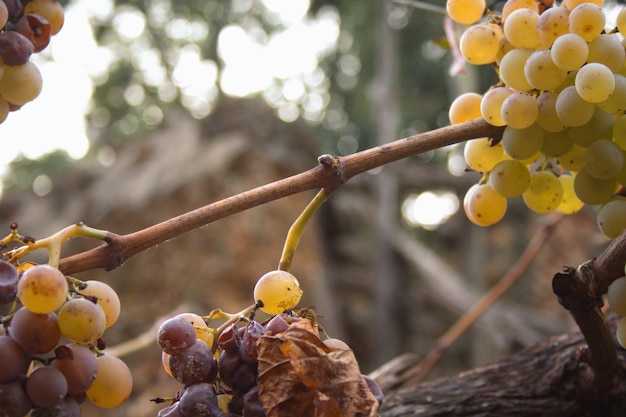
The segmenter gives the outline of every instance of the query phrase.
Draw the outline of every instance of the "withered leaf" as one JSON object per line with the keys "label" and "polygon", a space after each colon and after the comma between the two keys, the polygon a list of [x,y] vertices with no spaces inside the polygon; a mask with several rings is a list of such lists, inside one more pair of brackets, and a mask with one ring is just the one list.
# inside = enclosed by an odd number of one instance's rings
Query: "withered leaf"
{"label": "withered leaf", "polygon": [[376,417],[378,409],[378,403],[363,379],[357,362],[352,350],[343,350],[331,351],[319,338],[308,320],[300,320],[291,324],[285,332],[274,336],[264,335],[258,341],[259,387],[259,397],[268,417]]}

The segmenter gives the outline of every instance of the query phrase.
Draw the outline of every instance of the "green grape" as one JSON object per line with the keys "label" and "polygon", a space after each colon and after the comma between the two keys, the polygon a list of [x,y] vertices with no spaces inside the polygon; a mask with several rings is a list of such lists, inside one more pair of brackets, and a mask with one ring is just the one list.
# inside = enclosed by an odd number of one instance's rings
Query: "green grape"
{"label": "green grape", "polygon": [[513,49],[504,55],[500,62],[499,73],[501,79],[505,84],[508,87],[521,92],[530,91],[533,87],[528,81],[524,72],[524,67],[527,60],[533,52],[533,49],[517,48],[518,49]]}
{"label": "green grape", "polygon": [[560,157],[566,154],[572,147],[574,143],[573,140],[567,131],[555,132],[550,132],[544,131],[543,139],[540,150],[545,155],[549,157]]}
{"label": "green grape", "polygon": [[577,70],[584,65],[587,60],[589,52],[588,45],[584,38],[574,33],[567,33],[558,37],[554,42],[550,51],[552,59],[555,65],[563,70],[568,71]]}
{"label": "green grape", "polygon": [[579,95],[575,86],[568,86],[561,91],[558,96],[556,102],[556,111],[558,116],[564,124],[570,127],[581,126],[590,121],[594,113],[595,107],[593,103],[583,100]]}
{"label": "green grape", "polygon": [[466,215],[471,222],[478,226],[490,226],[500,221],[505,215],[507,207],[507,199],[493,190],[489,184],[476,184],[469,189],[466,194],[464,200],[464,208]]}
{"label": "green grape", "polygon": [[606,17],[601,7],[591,3],[582,3],[575,7],[571,12],[569,16],[569,31],[577,34],[584,38],[586,41],[590,41],[600,34],[604,29],[606,22]]}
{"label": "green grape", "polygon": [[45,314],[55,311],[65,302],[68,292],[68,285],[65,276],[57,269],[48,265],[37,265],[25,271],[18,282],[17,295],[24,307],[34,313]]}
{"label": "green grape", "polygon": [[35,99],[40,94],[42,87],[42,78],[39,70],[35,64],[30,61],[22,65],[14,66],[4,65],[4,72],[0,80],[0,95],[7,101],[16,105],[22,105]]}
{"label": "green grape", "polygon": [[622,150],[626,150],[626,115],[622,115],[616,119],[612,129],[612,135],[613,139],[618,145]]}
{"label": "green grape", "polygon": [[615,86],[613,91],[606,100],[605,100],[596,104],[601,109],[609,113],[623,113],[626,109],[626,77],[621,74],[614,74]]}
{"label": "green grape", "polygon": [[449,17],[454,21],[461,24],[472,24],[480,20],[484,13],[486,5],[485,0],[447,0],[446,5],[446,10]]}
{"label": "green grape", "polygon": [[532,53],[526,61],[524,68],[524,73],[528,81],[532,87],[538,90],[552,90],[557,88],[566,80],[567,72],[555,65],[549,50],[539,50]]}
{"label": "green grape", "polygon": [[500,41],[503,36],[498,25],[480,24],[469,27],[462,35],[460,39],[459,46],[461,53],[465,60],[475,65],[489,64],[495,62],[500,46]]}
{"label": "green grape", "polygon": [[480,107],[480,111],[486,122],[494,126],[505,126],[506,124],[501,114],[501,108],[504,101],[507,97],[514,93],[514,91],[505,87],[497,87],[492,89],[491,89],[485,93],[481,101]]}
{"label": "green grape", "polygon": [[568,21],[570,10],[564,7],[553,6],[553,7],[547,9],[542,13],[540,14],[537,26],[537,32],[539,43],[539,47],[543,49],[549,49],[557,38],[562,35],[568,33],[569,29],[569,21]]}
{"label": "green grape", "polygon": [[588,148],[585,157],[585,168],[593,177],[600,179],[608,179],[616,177],[622,169],[624,165],[624,157],[623,152],[617,144],[609,140],[602,140],[594,141]]}
{"label": "green grape", "polygon": [[523,162],[513,159],[508,159],[500,162],[490,171],[488,182],[492,189],[502,196],[510,198],[520,196],[526,191],[530,183],[530,173],[528,168]]}
{"label": "green grape", "polygon": [[625,318],[621,318],[618,322],[618,324],[616,330],[616,338],[622,348],[626,349],[626,320]]}
{"label": "green grape", "polygon": [[563,188],[563,196],[561,201],[559,205],[556,209],[557,212],[564,214],[572,214],[577,212],[583,208],[584,204],[578,197],[575,192],[574,185],[574,176],[567,174],[563,174],[558,178]]}
{"label": "green grape", "polygon": [[489,172],[497,163],[503,159],[504,155],[503,147],[501,142],[493,145],[489,138],[478,138],[466,142],[464,149],[464,159],[470,168],[478,172]]}
{"label": "green grape", "polygon": [[539,110],[535,99],[530,95],[526,93],[514,93],[507,97],[502,104],[501,113],[503,119],[510,128],[523,129],[532,125],[537,119]]}
{"label": "green grape", "polygon": [[258,280],[254,288],[254,301],[261,304],[260,309],[269,314],[279,314],[287,310],[293,309],[298,303],[302,295],[302,291],[296,278],[287,271],[275,270],[267,273]]}
{"label": "green grape", "polygon": [[563,168],[576,172],[583,168],[586,149],[583,147],[574,143],[569,151],[559,157],[559,162]]}
{"label": "green grape", "polygon": [[107,284],[103,282],[94,280],[85,281],[86,288],[80,291],[80,295],[95,297],[97,298],[97,303],[102,309],[105,315],[106,321],[106,328],[111,327],[117,320],[119,318],[121,307],[119,298],[116,292]]}
{"label": "green grape", "polygon": [[563,194],[563,186],[557,177],[553,173],[546,171],[539,171],[532,174],[530,184],[528,188],[523,194],[523,199],[527,207],[533,211],[542,214],[548,213],[553,211],[558,207],[562,200]]}
{"label": "green grape", "polygon": [[607,100],[614,90],[615,86],[615,78],[613,72],[605,65],[598,63],[588,63],[581,68],[577,73],[575,80],[575,84],[576,90],[582,99],[591,103],[598,103]]}
{"label": "green grape", "polygon": [[74,298],[64,304],[58,312],[58,322],[61,333],[73,342],[78,343],[87,344],[95,342],[104,332],[106,324],[105,314],[99,305],[85,298]]}
{"label": "green grape", "polygon": [[480,108],[480,104],[483,96],[477,93],[469,92],[460,95],[455,99],[454,99],[449,108],[448,115],[451,124],[457,124],[476,119],[481,117]]}
{"label": "green grape", "polygon": [[503,25],[504,34],[508,41],[514,46],[518,48],[533,48],[538,44],[539,40],[537,32],[537,28],[539,17],[538,11],[526,8],[522,8],[516,10],[509,14]]}
{"label": "green grape", "polygon": [[97,373],[95,379],[91,385],[86,391],[87,398],[95,405],[102,408],[114,408],[119,406],[125,402],[130,396],[132,389],[133,381],[131,373],[127,365],[120,359],[114,356],[105,354],[97,358]]}
{"label": "green grape", "polygon": [[607,300],[612,310],[616,313],[623,317],[626,316],[626,276],[622,276],[611,283],[608,288],[607,293]]}
{"label": "green grape", "polygon": [[592,205],[597,205],[605,203],[610,200],[616,188],[616,183],[615,179],[609,179],[605,180],[599,179],[593,176],[584,168],[577,172],[574,183],[576,194],[584,203]]}
{"label": "green grape", "polygon": [[597,214],[597,223],[600,230],[604,235],[612,239],[617,237],[626,227],[626,200],[622,198],[615,198],[601,206]]}
{"label": "green grape", "polygon": [[559,118],[556,111],[556,102],[558,94],[554,92],[543,92],[538,96],[536,100],[538,108],[537,124],[545,130],[543,131],[552,132],[559,132],[565,130],[566,128],[565,124]]}
{"label": "green grape", "polygon": [[534,124],[524,129],[515,129],[508,126],[504,130],[502,138],[502,143],[506,154],[515,159],[523,160],[534,156],[540,149],[543,140],[544,132],[537,124]]}
{"label": "green grape", "polygon": [[589,44],[589,54],[587,62],[592,63],[600,63],[605,65],[613,72],[619,71],[622,67],[626,58],[626,52],[619,38],[619,34],[601,34],[592,40]]}
{"label": "green grape", "polygon": [[585,124],[581,126],[572,127],[568,129],[568,134],[573,140],[577,144],[583,147],[587,148],[594,142],[602,139],[611,140],[614,121],[613,115],[602,110],[596,107],[594,113],[589,121]]}

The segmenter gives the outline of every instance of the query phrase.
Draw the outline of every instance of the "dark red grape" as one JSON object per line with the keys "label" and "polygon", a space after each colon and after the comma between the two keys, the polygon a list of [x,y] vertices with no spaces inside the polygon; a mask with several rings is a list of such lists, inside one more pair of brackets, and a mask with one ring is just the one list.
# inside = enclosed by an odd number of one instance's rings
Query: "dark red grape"
{"label": "dark red grape", "polygon": [[60,403],[52,407],[38,407],[34,408],[31,412],[30,417],[81,417],[81,414],[79,404],[73,398],[68,396],[63,399]]}
{"label": "dark red grape", "polygon": [[59,354],[50,364],[60,370],[66,378],[68,385],[68,394],[74,396],[83,393],[92,385],[97,373],[97,360],[95,356],[86,345],[70,344],[56,349],[55,351],[63,351],[64,355],[60,359]]}
{"label": "dark red grape", "polygon": [[57,317],[55,313],[41,314],[34,313],[22,306],[13,316],[9,329],[9,334],[22,348],[26,353],[35,354],[43,354],[52,350],[58,343],[61,337],[61,332],[58,325]]}
{"label": "dark red grape", "polygon": [[258,385],[254,385],[243,397],[243,417],[266,417],[264,409],[260,401],[259,396],[259,390]]}
{"label": "dark red grape", "polygon": [[171,356],[169,361],[171,373],[178,381],[187,386],[204,382],[213,382],[216,378],[218,370],[218,365],[216,360],[207,344],[201,340],[197,340],[191,347],[180,354]]}
{"label": "dark red grape", "polygon": [[186,417],[181,413],[180,408],[180,404],[181,403],[177,402],[164,408],[159,411],[157,417]]}
{"label": "dark red grape", "polygon": [[219,407],[216,391],[212,384],[206,383],[201,383],[189,386],[186,388],[179,402],[180,404],[180,411],[184,417],[216,417],[222,414],[221,410]]}
{"label": "dark red grape", "polygon": [[5,304],[10,303],[14,301],[17,293],[17,284],[19,276],[17,270],[13,265],[9,263],[4,261],[0,261],[0,304]]}
{"label": "dark red grape", "polygon": [[231,378],[229,386],[235,390],[243,391],[244,392],[246,391],[256,384],[257,380],[258,372],[258,363],[243,362],[235,369]]}
{"label": "dark red grape", "polygon": [[16,31],[23,35],[33,44],[34,52],[41,52],[49,44],[51,37],[51,30],[50,23],[44,18],[36,14],[29,13],[22,16],[16,23]]}
{"label": "dark red grape", "polygon": [[20,381],[15,381],[13,382],[4,384],[0,384],[0,409],[2,417],[22,417],[26,415],[32,407],[32,403],[28,398]]}
{"label": "dark red grape", "polygon": [[30,57],[34,51],[33,45],[29,39],[20,33],[13,31],[6,31],[0,34],[0,56],[6,65],[13,66],[17,66],[25,64],[29,61]]}
{"label": "dark red grape", "polygon": [[232,387],[232,379],[236,369],[238,368],[242,361],[240,356],[238,350],[234,350],[228,351],[220,351],[219,362],[219,372],[220,378],[223,382]]}
{"label": "dark red grape", "polygon": [[26,360],[24,352],[18,344],[13,339],[8,336],[0,336],[0,383],[7,383],[15,380],[18,376],[21,373],[25,370],[26,364]]}
{"label": "dark red grape", "polygon": [[22,12],[22,5],[20,1],[21,0],[1,0],[6,4],[9,15],[9,21],[15,21],[18,19]]}
{"label": "dark red grape", "polygon": [[282,313],[271,318],[265,327],[268,334],[273,335],[279,334],[285,331],[289,328],[289,324]]}
{"label": "dark red grape", "polygon": [[65,397],[67,393],[67,382],[63,374],[56,368],[48,366],[44,366],[35,369],[26,381],[25,387],[27,395],[34,404],[41,407],[52,407],[60,403]]}
{"label": "dark red grape", "polygon": [[240,339],[238,333],[238,329],[236,325],[232,324],[225,329],[218,337],[218,347],[225,351],[230,351],[237,350],[240,343]]}
{"label": "dark red grape", "polygon": [[239,347],[240,355],[243,361],[248,362],[256,362],[258,357],[257,352],[257,341],[266,331],[264,327],[259,323],[251,320],[245,328],[241,343]]}
{"label": "dark red grape", "polygon": [[177,316],[164,321],[159,328],[157,336],[157,343],[163,351],[171,355],[176,355],[180,354],[191,347],[196,341],[196,333],[193,325],[187,320],[182,317]]}

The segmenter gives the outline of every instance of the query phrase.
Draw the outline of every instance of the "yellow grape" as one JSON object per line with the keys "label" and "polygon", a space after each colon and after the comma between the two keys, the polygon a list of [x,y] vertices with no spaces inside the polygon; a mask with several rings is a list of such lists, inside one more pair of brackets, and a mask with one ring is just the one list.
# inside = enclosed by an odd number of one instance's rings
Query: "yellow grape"
{"label": "yellow grape", "polygon": [[467,61],[475,65],[489,64],[495,62],[498,53],[500,48],[500,42],[502,38],[502,32],[498,25],[479,24],[470,27],[462,34],[459,45],[461,53]]}
{"label": "yellow grape", "polygon": [[547,50],[540,50],[532,53],[525,63],[524,69],[524,73],[528,81],[532,87],[538,90],[553,90],[562,85],[565,80],[567,75],[566,71],[556,66],[551,56],[551,52]]}
{"label": "yellow grape", "polygon": [[40,94],[42,87],[42,78],[39,70],[35,64],[30,61],[22,65],[14,66],[4,65],[4,72],[0,81],[0,95],[7,101],[13,104],[22,105],[35,99]]}
{"label": "yellow grape", "polygon": [[607,300],[612,310],[616,313],[623,317],[626,316],[626,276],[622,276],[611,283],[608,288],[607,295]]}
{"label": "yellow grape", "polygon": [[524,160],[533,157],[540,149],[543,140],[544,132],[537,124],[535,124],[523,129],[517,129],[507,126],[503,132],[502,143],[506,154],[515,159]]}
{"label": "yellow grape", "polygon": [[577,172],[574,183],[576,194],[585,204],[595,205],[604,204],[610,200],[616,188],[616,179],[599,179],[593,176],[584,168]]}
{"label": "yellow grape", "polygon": [[574,143],[587,148],[594,142],[601,139],[611,140],[614,121],[613,115],[602,110],[596,107],[594,113],[589,121],[585,125],[569,128],[567,131],[569,135],[574,141]]}
{"label": "yellow grape", "polygon": [[480,104],[482,99],[482,95],[477,93],[469,92],[460,95],[450,104],[448,115],[451,124],[457,124],[472,120],[481,117],[480,108]]}
{"label": "yellow grape", "polygon": [[570,11],[567,8],[563,7],[554,6],[541,13],[537,25],[537,33],[539,42],[539,46],[543,49],[549,49],[557,38],[569,31],[569,23],[568,19]]}
{"label": "yellow grape", "polygon": [[510,198],[522,195],[526,190],[530,183],[530,173],[528,168],[523,162],[512,159],[508,159],[500,162],[490,171],[488,183],[498,194]]}
{"label": "yellow grape", "polygon": [[626,32],[626,7],[623,7],[619,12],[616,19],[616,24],[618,29],[620,33],[625,34]]}
{"label": "yellow grape", "polygon": [[604,0],[563,0],[561,6],[565,7],[571,10],[575,8],[577,6],[583,3],[592,3],[601,6],[604,4]]}
{"label": "yellow grape", "polygon": [[583,168],[586,149],[578,144],[574,143],[569,151],[559,157],[559,163],[566,169],[576,172]]}
{"label": "yellow grape", "polygon": [[585,156],[585,167],[588,172],[596,178],[605,180],[616,177],[622,169],[624,165],[624,158],[623,151],[616,143],[605,139],[601,139],[593,142],[587,149]]}
{"label": "yellow grape", "polygon": [[481,101],[480,108],[481,113],[486,122],[494,126],[504,126],[507,124],[502,117],[501,112],[502,104],[507,97],[514,93],[514,91],[505,87],[497,87],[491,89],[485,93]]}
{"label": "yellow grape", "polygon": [[615,87],[613,91],[607,99],[601,102],[597,103],[598,107],[603,110],[610,113],[623,113],[626,109],[626,77],[621,74],[614,74],[615,83]]}
{"label": "yellow grape", "polygon": [[626,227],[626,200],[622,198],[614,198],[601,206],[597,214],[597,223],[600,230],[604,235],[612,239],[617,237]]}
{"label": "yellow grape", "polygon": [[91,386],[87,389],[86,394],[87,398],[95,405],[102,408],[114,408],[119,406],[125,402],[129,397],[132,390],[133,382],[131,373],[127,365],[120,359],[111,355],[105,354],[97,358],[98,368],[96,376]]}
{"label": "yellow grape", "polygon": [[106,322],[105,314],[100,306],[85,298],[74,298],[65,303],[58,312],[58,322],[61,333],[74,343],[87,344],[95,342],[104,333]]}
{"label": "yellow grape", "polygon": [[171,355],[163,351],[162,350],[161,360],[163,368],[167,374],[173,378],[175,378],[174,377],[172,373],[169,361]]}
{"label": "yellow grape", "polygon": [[260,278],[255,285],[253,293],[255,302],[262,304],[260,309],[269,314],[278,314],[296,307],[302,295],[302,291],[296,278],[290,272],[279,270],[275,270],[267,273]]}
{"label": "yellow grape", "polygon": [[573,140],[567,131],[555,132],[550,132],[544,131],[543,139],[540,150],[545,156],[552,157],[559,157],[564,155],[572,148],[574,143]]}
{"label": "yellow grape", "polygon": [[34,313],[43,314],[48,314],[58,309],[65,302],[68,292],[68,285],[65,276],[57,269],[48,265],[37,265],[25,271],[18,282],[17,291],[17,296],[24,307]]}
{"label": "yellow grape", "polygon": [[607,100],[612,93],[615,87],[615,78],[613,73],[608,67],[603,64],[597,63],[588,63],[581,68],[577,73],[575,80],[575,84],[576,90],[582,99],[591,103],[598,103]]}
{"label": "yellow grape", "polygon": [[537,28],[539,17],[538,11],[526,8],[522,8],[514,11],[510,14],[504,22],[503,27],[504,34],[507,40],[514,46],[518,48],[533,48],[538,44],[539,40],[537,32]]}
{"label": "yellow grape", "polygon": [[119,298],[116,292],[107,284],[103,282],[95,280],[85,281],[86,287],[87,288],[80,290],[80,294],[97,298],[97,303],[102,309],[105,315],[106,321],[106,328],[111,327],[117,320],[120,314],[121,306]]}
{"label": "yellow grape", "polygon": [[617,340],[622,348],[626,349],[626,320],[625,318],[621,318],[618,322],[618,324],[616,330],[616,336]]}
{"label": "yellow grape", "polygon": [[584,38],[586,41],[590,41],[600,34],[604,29],[606,22],[606,17],[601,7],[592,3],[585,2],[578,5],[572,10],[569,16],[569,31],[577,34]]}
{"label": "yellow grape", "polygon": [[565,130],[566,128],[565,124],[559,118],[556,111],[556,102],[558,94],[554,92],[544,92],[536,98],[538,109],[537,124],[547,132],[560,132]]}
{"label": "yellow grape", "polygon": [[555,65],[563,70],[568,71],[576,70],[583,66],[587,60],[589,52],[588,44],[584,38],[574,33],[567,33],[558,37],[554,42],[550,51],[551,57]]}
{"label": "yellow grape", "polygon": [[575,86],[568,86],[559,93],[555,105],[557,114],[560,120],[569,127],[581,126],[589,122],[593,116],[595,109],[594,104],[581,98]]}
{"label": "yellow grape", "polygon": [[612,128],[612,137],[618,145],[622,150],[626,150],[626,115],[622,115],[616,119]]}
{"label": "yellow grape", "polygon": [[[0,98],[0,123],[4,122],[8,116],[8,115],[10,111],[9,104],[6,100],[1,97]],[[0,74],[0,78],[2,76],[1,72]]]}
{"label": "yellow grape", "polygon": [[530,9],[536,12],[540,12],[539,11],[538,5],[536,0],[507,0],[504,5],[502,11],[502,20],[505,22],[509,15],[516,10],[525,8]]}
{"label": "yellow grape", "polygon": [[506,98],[502,104],[501,113],[503,119],[509,127],[517,129],[523,129],[532,125],[537,119],[539,111],[538,106],[534,98],[530,94],[524,93],[514,93]]}
{"label": "yellow grape", "polygon": [[618,34],[612,33],[614,34],[602,34],[593,39],[589,44],[589,52],[587,62],[592,62],[604,64],[613,72],[617,72],[624,66],[624,62],[626,58],[626,52],[621,42]]}
{"label": "yellow grape", "polygon": [[560,205],[563,195],[563,186],[557,177],[553,173],[546,171],[539,171],[531,174],[531,181],[529,187],[523,195],[523,199],[528,208],[535,212],[542,214],[548,213],[553,211]]}
{"label": "yellow grape", "polygon": [[9,16],[9,12],[7,7],[5,3],[4,2],[0,2],[0,13],[0,28],[4,28],[8,20]]}
{"label": "yellow grape", "polygon": [[573,214],[581,210],[584,204],[578,197],[575,192],[574,185],[574,176],[567,174],[563,174],[558,178],[563,188],[563,195],[561,201],[559,205],[556,209],[556,211],[565,214]]}
{"label": "yellow grape", "polygon": [[446,8],[448,16],[457,23],[466,24],[472,24],[478,21],[483,16],[486,6],[485,0],[447,0],[446,4]]}
{"label": "yellow grape", "polygon": [[196,338],[204,341],[209,347],[213,346],[215,335],[215,330],[209,327],[201,316],[197,314],[193,313],[182,313],[177,316],[183,318],[190,322],[193,326],[196,334]]}
{"label": "yellow grape", "polygon": [[505,215],[507,207],[507,199],[492,189],[490,185],[486,184],[477,184],[468,190],[464,199],[464,210],[469,220],[476,225],[481,226],[490,226],[500,221]]}
{"label": "yellow grape", "polygon": [[504,158],[504,151],[501,142],[493,146],[490,138],[478,138],[466,142],[464,150],[464,157],[466,162],[470,168],[478,172],[488,172],[500,161]]}
{"label": "yellow grape", "polygon": [[528,81],[524,72],[524,67],[527,60],[533,52],[533,49],[518,48],[510,51],[501,59],[499,68],[500,72],[500,77],[506,86],[518,91],[524,92],[532,89],[532,85]]}

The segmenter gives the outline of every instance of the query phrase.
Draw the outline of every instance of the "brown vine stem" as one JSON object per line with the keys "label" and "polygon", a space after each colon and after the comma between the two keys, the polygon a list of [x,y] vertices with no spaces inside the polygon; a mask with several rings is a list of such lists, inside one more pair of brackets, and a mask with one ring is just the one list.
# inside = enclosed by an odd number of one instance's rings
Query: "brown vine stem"
{"label": "brown vine stem", "polygon": [[350,155],[339,157],[324,155],[319,158],[319,163],[316,167],[290,177],[276,181],[207,205],[138,231],[124,235],[109,233],[105,239],[106,244],[62,259],[59,264],[59,269],[66,274],[71,274],[98,268],[114,269],[136,254],[187,232],[242,211],[304,191],[325,188],[331,191],[337,189],[354,176],[401,159],[471,139],[483,137],[500,138],[504,128],[491,126],[481,119],[445,127],[401,139]]}
{"label": "brown vine stem", "polygon": [[447,349],[492,305],[499,299],[521,278],[550,236],[555,226],[564,216],[556,213],[545,219],[533,236],[523,253],[516,262],[498,282],[486,293],[437,340],[436,344],[427,354],[418,367],[410,368],[411,374],[403,376],[402,386],[413,386],[420,383],[441,358]]}

